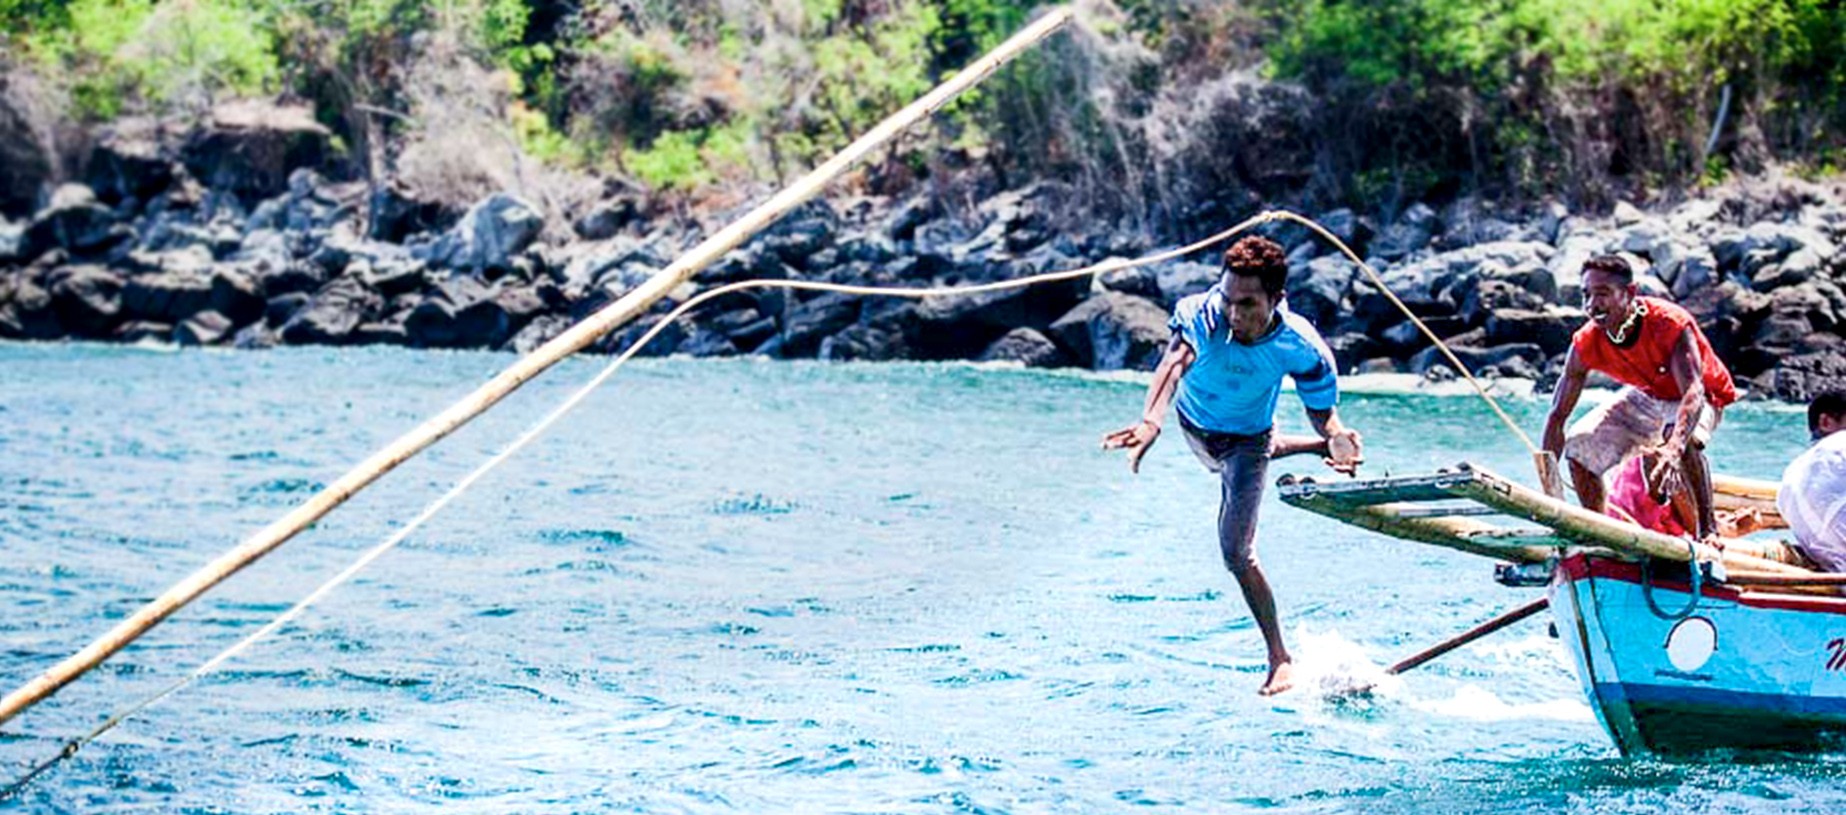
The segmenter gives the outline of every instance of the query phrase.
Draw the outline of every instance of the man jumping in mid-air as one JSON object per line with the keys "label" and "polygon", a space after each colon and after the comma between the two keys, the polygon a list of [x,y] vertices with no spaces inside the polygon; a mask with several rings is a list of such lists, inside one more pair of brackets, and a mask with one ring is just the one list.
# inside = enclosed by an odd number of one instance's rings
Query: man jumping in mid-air
{"label": "man jumping in mid-air", "polygon": [[[1274,695],[1292,687],[1292,660],[1280,633],[1274,598],[1254,553],[1254,537],[1267,464],[1270,458],[1318,451],[1335,470],[1351,474],[1362,459],[1359,433],[1343,426],[1335,413],[1338,391],[1334,358],[1312,325],[1283,306],[1287,266],[1281,246],[1264,238],[1250,236],[1225,251],[1223,277],[1207,292],[1181,299],[1169,324],[1174,333],[1150,384],[1141,421],[1104,437],[1105,449],[1128,448],[1132,471],[1160,434],[1169,404],[1178,396],[1177,413],[1186,440],[1208,469],[1220,475],[1222,487],[1218,534],[1224,562],[1238,582],[1267,645],[1269,674],[1259,694]],[[1291,376],[1318,438],[1276,436],[1272,427],[1283,376]]]}

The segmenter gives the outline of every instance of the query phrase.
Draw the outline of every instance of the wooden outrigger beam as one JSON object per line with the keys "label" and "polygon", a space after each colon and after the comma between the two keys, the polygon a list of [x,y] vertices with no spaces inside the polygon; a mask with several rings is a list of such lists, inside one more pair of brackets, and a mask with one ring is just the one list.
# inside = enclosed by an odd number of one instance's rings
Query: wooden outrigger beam
{"label": "wooden outrigger beam", "polygon": [[[1481,468],[1463,464],[1455,470],[1432,475],[1327,483],[1282,478],[1279,485],[1281,499],[1290,505],[1385,534],[1517,563],[1540,563],[1562,549],[1584,546],[1603,548],[1626,557],[1648,557],[1685,562],[1696,556],[1700,562],[1721,561],[1727,570],[1757,575],[1811,575],[1780,542],[1731,539],[1722,550],[1652,531],[1550,497]],[[1504,526],[1483,521],[1480,516],[1504,516],[1535,525]]]}

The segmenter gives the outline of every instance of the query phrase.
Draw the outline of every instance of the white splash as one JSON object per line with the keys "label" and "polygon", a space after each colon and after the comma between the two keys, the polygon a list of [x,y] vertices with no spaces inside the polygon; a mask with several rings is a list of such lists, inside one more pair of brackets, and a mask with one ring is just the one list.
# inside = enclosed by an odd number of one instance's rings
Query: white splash
{"label": "white splash", "polygon": [[1468,684],[1457,689],[1452,697],[1445,699],[1424,701],[1413,699],[1406,700],[1413,708],[1424,712],[1479,721],[1543,720],[1558,721],[1593,721],[1593,712],[1583,700],[1574,698],[1525,703],[1509,703],[1487,690],[1476,685]]}
{"label": "white splash", "polygon": [[1400,678],[1385,674],[1384,667],[1374,662],[1364,646],[1347,639],[1337,632],[1317,632],[1304,625],[1297,627],[1293,633],[1295,665],[1295,686],[1298,692],[1330,699],[1370,693],[1390,696],[1399,693],[1404,685]]}

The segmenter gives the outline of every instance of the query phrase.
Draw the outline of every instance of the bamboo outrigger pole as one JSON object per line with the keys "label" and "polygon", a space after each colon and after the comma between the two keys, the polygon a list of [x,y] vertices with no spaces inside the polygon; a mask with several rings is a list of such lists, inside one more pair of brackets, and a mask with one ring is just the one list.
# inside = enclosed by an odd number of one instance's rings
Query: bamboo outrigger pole
{"label": "bamboo outrigger pole", "polygon": [[279,546],[400,464],[487,410],[526,382],[641,313],[666,294],[796,206],[815,196],[823,187],[861,159],[1070,22],[1074,12],[1062,6],[1046,14],[959,73],[883,121],[828,160],[760,206],[708,238],[634,290],[527,355],[458,402],[380,450],[285,515],[168,590],[82,649],[0,700],[0,725],[47,697],[114,654],[198,596]]}

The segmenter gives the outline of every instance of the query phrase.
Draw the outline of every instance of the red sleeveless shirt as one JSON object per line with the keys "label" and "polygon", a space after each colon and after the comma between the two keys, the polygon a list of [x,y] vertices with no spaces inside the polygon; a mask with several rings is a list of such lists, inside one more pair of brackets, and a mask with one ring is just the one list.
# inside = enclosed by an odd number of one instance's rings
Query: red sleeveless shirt
{"label": "red sleeveless shirt", "polygon": [[1652,297],[1639,297],[1647,308],[1647,314],[1639,319],[1636,337],[1627,346],[1617,347],[1594,320],[1579,328],[1572,338],[1573,348],[1579,360],[1590,369],[1603,372],[1619,382],[1635,387],[1655,399],[1678,402],[1684,395],[1670,370],[1669,362],[1683,332],[1690,327],[1696,341],[1702,380],[1710,403],[1719,409],[1736,401],[1737,395],[1731,375],[1715,353],[1690,313],[1675,304]]}

